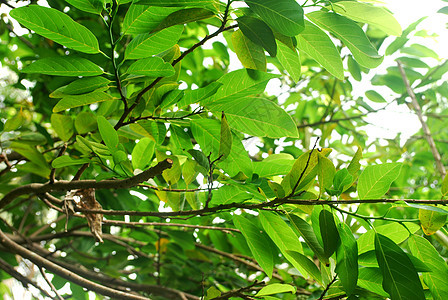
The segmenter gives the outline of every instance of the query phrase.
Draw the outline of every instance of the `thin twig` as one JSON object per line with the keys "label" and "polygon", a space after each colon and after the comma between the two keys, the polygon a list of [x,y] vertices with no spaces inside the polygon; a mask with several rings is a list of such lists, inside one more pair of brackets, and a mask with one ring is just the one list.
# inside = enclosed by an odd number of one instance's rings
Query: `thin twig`
{"label": "thin twig", "polygon": [[337,277],[337,273],[333,278],[332,280],[326,287],[319,298],[318,299],[318,300],[322,300],[323,299],[325,295],[328,291],[332,284],[336,281]]}
{"label": "thin twig", "polygon": [[[49,181],[50,183],[54,183],[55,181],[55,176],[56,168],[53,167],[51,170],[50,174],[49,178],[50,177]],[[65,152],[67,148],[67,144],[65,142],[64,144],[61,148],[56,158],[54,159],[61,157]]]}
{"label": "thin twig", "polygon": [[10,265],[7,262],[0,258],[0,268],[8,274],[10,275],[17,280],[22,284],[24,288],[27,288],[27,285],[31,285],[38,289],[41,293],[47,297],[52,298],[50,294],[45,290],[42,288],[35,282],[24,276],[18,272]]}
{"label": "thin twig", "polygon": [[397,63],[400,72],[408,94],[411,99],[413,108],[416,112],[422,127],[423,132],[426,140],[430,147],[433,156],[435,161],[436,167],[442,178],[446,175],[446,171],[441,159],[440,153],[438,151],[432,136],[430,130],[423,117],[422,110],[418,102],[415,94],[413,90],[410,85],[409,81],[403,68],[399,60]]}
{"label": "thin twig", "polygon": [[413,199],[361,199],[339,200],[317,200],[289,199],[278,198],[271,201],[253,204],[249,203],[234,203],[224,204],[213,207],[206,208],[195,210],[191,210],[167,212],[128,211],[116,210],[97,210],[77,208],[75,210],[79,212],[90,213],[97,213],[105,215],[116,215],[145,216],[161,217],[165,218],[167,217],[192,216],[207,215],[207,214],[219,212],[227,210],[244,209],[249,209],[251,210],[267,208],[275,208],[281,205],[287,204],[306,205],[329,205],[341,204],[382,203],[390,203],[405,202],[415,204],[433,204],[448,205],[448,200]]}
{"label": "thin twig", "polygon": [[317,143],[319,139],[320,138],[317,138],[313,147],[310,152],[305,166],[299,177],[292,190],[288,197],[293,196],[295,192],[303,177],[309,165],[310,160],[314,150],[315,150]]}
{"label": "thin twig", "polygon": [[52,291],[56,294],[56,297],[60,300],[64,300],[64,298],[60,295],[55,287],[52,283],[48,278],[45,273],[44,269],[43,268],[39,266],[38,269],[39,267],[40,272],[44,279],[50,287]]}

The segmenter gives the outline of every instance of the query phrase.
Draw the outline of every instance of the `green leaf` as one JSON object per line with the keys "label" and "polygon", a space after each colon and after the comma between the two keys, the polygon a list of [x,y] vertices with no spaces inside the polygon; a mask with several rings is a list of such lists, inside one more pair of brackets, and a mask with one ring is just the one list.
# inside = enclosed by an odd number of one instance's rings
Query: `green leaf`
{"label": "green leaf", "polygon": [[246,37],[254,43],[261,46],[269,53],[271,57],[275,57],[277,53],[277,47],[274,35],[272,31],[267,24],[260,20],[256,18],[247,16],[244,16],[237,19],[238,25],[240,29]]}
{"label": "green leaf", "polygon": [[285,197],[285,193],[281,185],[277,183],[272,181],[268,181],[268,184],[270,188],[274,193],[277,198],[281,198]]}
{"label": "green leaf", "polygon": [[191,137],[180,127],[172,124],[170,125],[171,139],[169,140],[173,141],[174,145],[179,149],[184,151],[185,150],[193,149],[193,145],[191,141]]}
{"label": "green leaf", "polygon": [[322,284],[322,277],[321,273],[317,267],[315,263],[312,262],[309,258],[302,254],[296,251],[286,250],[286,251],[294,261],[304,269],[318,282]]}
{"label": "green leaf", "polygon": [[[386,236],[392,240],[397,244],[399,244],[406,240],[409,236],[409,230],[412,234],[421,228],[418,224],[407,223],[405,227],[397,223],[391,223],[389,224],[383,225],[375,227],[376,232]],[[366,233],[362,234],[358,241],[358,248],[359,254],[364,253],[368,251],[374,250],[374,242],[375,230],[368,230]]]}
{"label": "green leaf", "polygon": [[341,193],[343,192],[346,186],[350,186],[353,181],[353,177],[348,170],[349,169],[344,168],[337,171],[334,177],[333,184],[335,189]]}
{"label": "green leaf", "polygon": [[85,112],[85,111],[80,113],[76,116],[75,123],[75,128],[78,134],[84,134],[88,133],[97,129],[97,124],[96,120],[95,115],[90,112]]}
{"label": "green leaf", "polygon": [[442,182],[441,190],[442,196],[443,197],[447,196],[448,192],[448,173],[444,178]]}
{"label": "green leaf", "polygon": [[245,0],[245,1],[253,11],[259,15],[265,22],[269,24],[272,28],[286,36],[295,36],[301,32],[304,28],[304,15],[302,7],[294,0]]}
{"label": "green leaf", "polygon": [[47,162],[43,154],[38,151],[35,146],[32,146],[25,144],[17,142],[13,142],[10,147],[15,151],[27,159],[35,165],[41,168],[42,170],[41,174],[45,173],[49,174],[50,170]]}
{"label": "green leaf", "polygon": [[242,203],[249,200],[253,198],[253,195],[252,195],[246,191],[241,189],[236,186],[232,185],[226,185],[213,192],[213,196],[211,202],[213,205],[217,205],[235,203]]}
{"label": "green leaf", "polygon": [[319,188],[322,192],[325,188],[327,188],[331,187],[333,183],[333,179],[335,175],[336,171],[335,167],[332,161],[319,153],[318,157],[318,170]]}
{"label": "green leaf", "polygon": [[99,0],[64,0],[67,2],[71,5],[83,11],[95,14],[101,14],[101,13],[103,9],[103,2],[105,1]]}
{"label": "green leaf", "polygon": [[[162,175],[164,179],[168,184],[170,186],[176,184],[179,180],[181,176],[182,172],[180,165],[179,159],[177,156],[169,155],[169,156],[159,151],[156,151],[156,157],[158,162],[159,162],[167,158],[170,158],[173,162],[172,167],[163,171]],[[179,208],[175,208],[173,209],[179,210]]]}
{"label": "green leaf", "polygon": [[329,259],[324,255],[324,250],[318,241],[316,236],[311,226],[304,220],[298,216],[294,214],[287,214],[292,226],[300,235],[305,241],[310,248],[316,255],[321,262],[327,265],[329,264]]}
{"label": "green leaf", "polygon": [[242,69],[230,72],[222,76],[217,82],[221,83],[222,85],[213,97],[205,101],[201,101],[203,105],[210,104],[214,102],[220,101],[224,102],[255,95],[263,92],[269,80],[280,77],[278,75],[266,73],[249,69]]}
{"label": "green leaf", "polygon": [[222,114],[221,121],[220,144],[219,147],[219,156],[221,160],[225,160],[229,155],[231,151],[232,143],[232,133],[228,123],[225,115],[223,110]]}
{"label": "green leaf", "polygon": [[336,266],[335,271],[338,275],[338,276],[347,295],[353,294],[357,285],[358,275],[358,252],[357,243],[348,225],[344,223],[338,223],[337,228],[341,242],[336,251]]}
{"label": "green leaf", "polygon": [[177,11],[173,12],[166,17],[152,32],[160,31],[160,30],[176,25],[199,21],[205,19],[213,17],[215,13],[207,9],[201,8],[187,8]]}
{"label": "green leaf", "polygon": [[13,131],[19,128],[23,125],[24,121],[24,117],[23,113],[22,108],[19,109],[21,110],[17,113],[11,118],[6,120],[3,130],[3,131],[7,132],[9,131]]}
{"label": "green leaf", "polygon": [[310,150],[300,155],[296,160],[292,167],[291,171],[284,177],[282,182],[282,186],[286,194],[291,193],[295,186],[296,187],[295,192],[297,192],[312,182],[315,178],[317,174],[317,163],[318,165],[317,151]]}
{"label": "green leaf", "polygon": [[118,135],[113,126],[102,116],[98,116],[97,118],[98,126],[99,131],[104,142],[108,148],[112,153],[118,150],[118,148],[119,140]]}
{"label": "green leaf", "polygon": [[54,91],[49,97],[56,98],[61,98],[67,95],[76,95],[88,93],[100,88],[107,86],[111,81],[101,76],[91,77],[78,79],[65,86],[59,88]]}
{"label": "green leaf", "polygon": [[404,53],[420,57],[428,57],[433,58],[438,60],[439,58],[438,54],[433,50],[423,45],[417,44],[412,44],[411,46],[407,47],[401,49],[401,52]]}
{"label": "green leaf", "polygon": [[324,253],[325,257],[327,258],[331,257],[336,250],[340,239],[338,231],[335,223],[333,214],[329,211],[324,209],[320,212],[319,217],[319,223],[320,233],[322,238]]}
{"label": "green leaf", "polygon": [[299,56],[296,49],[292,49],[281,42],[277,42],[277,57],[279,61],[291,77],[296,83],[300,80],[301,70],[301,64]]}
{"label": "green leaf", "polygon": [[164,62],[163,58],[157,57],[149,57],[142,59],[138,60],[131,65],[127,70],[126,73],[131,74],[142,75],[152,77],[168,77],[174,75],[175,71],[171,64]]}
{"label": "green leaf", "polygon": [[103,74],[102,69],[90,61],[84,58],[68,56],[58,56],[54,57],[50,57],[41,59],[34,62],[22,70],[23,73],[34,73],[57,76],[95,76]]}
{"label": "green leaf", "polygon": [[383,290],[382,285],[382,276],[381,272],[379,268],[361,268],[360,270],[359,268],[358,283],[359,287],[361,287],[372,292],[384,297],[388,297],[389,295]]}
{"label": "green leaf", "polygon": [[213,82],[202,88],[201,88],[195,90],[191,90],[185,91],[185,93],[183,97],[177,104],[178,107],[181,108],[194,103],[198,103],[204,100],[209,98],[215,94],[222,85],[221,83],[217,82]]}
{"label": "green leaf", "polygon": [[77,95],[70,95],[66,96],[59,101],[53,108],[53,112],[58,112],[66,110],[72,108],[86,105],[115,99],[110,95],[106,93],[102,92],[94,92],[96,91],[87,94]]}
{"label": "green leaf", "polygon": [[11,10],[10,15],[20,23],[26,27],[45,37],[54,41],[68,48],[87,53],[96,53],[100,52],[98,42],[96,38],[90,30],[74,21],[66,14],[55,9],[37,5],[30,5]]}
{"label": "green leaf", "polygon": [[402,32],[401,26],[398,22],[389,11],[382,7],[377,7],[367,3],[347,1],[339,1],[333,7],[334,11],[339,14],[347,17],[357,22],[364,23],[372,25],[390,35],[401,36]]}
{"label": "green leaf", "polygon": [[390,239],[381,234],[375,234],[375,251],[379,266],[383,276],[383,282],[382,284],[385,291],[388,292],[392,300],[397,299],[425,299],[423,288],[417,273],[411,261],[404,251]]}
{"label": "green leaf", "polygon": [[136,59],[149,57],[164,51],[170,48],[175,45],[178,41],[182,33],[183,29],[183,25],[177,25],[172,27],[171,27],[152,34],[148,33],[141,34],[135,37],[129,44],[126,48],[125,53],[125,59]]}
{"label": "green leaf", "polygon": [[380,198],[388,191],[390,186],[393,181],[397,179],[400,173],[402,167],[402,163],[385,163],[387,164],[375,165],[366,167],[364,171],[361,174],[358,181],[358,194],[361,199],[376,199]]}
{"label": "green leaf", "polygon": [[30,145],[43,145],[47,143],[47,137],[40,133],[36,132],[24,132],[12,140],[16,141]]}
{"label": "green leaf", "polygon": [[73,136],[74,132],[73,120],[70,116],[58,114],[52,114],[51,117],[51,123],[52,127],[56,132],[59,137],[64,141],[68,141]]}
{"label": "green leaf", "polygon": [[[205,155],[209,155],[211,152],[211,160],[218,158],[220,139],[220,134],[221,126],[219,120],[207,119],[196,119],[191,121],[191,127],[194,138],[196,139]],[[236,175],[241,171],[249,178],[252,176],[252,165],[249,157],[240,140],[233,134],[232,146],[231,151],[227,159],[218,161],[218,165],[232,177]]]}
{"label": "green leaf", "polygon": [[423,17],[418,20],[410,25],[404,30],[401,36],[396,38],[386,49],[385,53],[386,55],[390,55],[392,54],[405,45],[409,39],[406,37],[408,36],[410,32],[414,31],[419,24],[424,20],[427,18]]}
{"label": "green leaf", "polygon": [[366,97],[370,100],[377,103],[387,103],[387,102],[383,97],[382,95],[377,92],[373,90],[369,90],[365,92]]}
{"label": "green leaf", "polygon": [[152,139],[145,137],[144,137],[135,145],[131,155],[132,155],[132,165],[134,169],[137,169],[144,170],[147,165],[151,162],[154,154],[155,143]]}
{"label": "green leaf", "polygon": [[271,248],[271,244],[265,232],[262,231],[250,221],[241,216],[234,215],[233,218],[234,225],[241,231],[245,238],[252,253],[259,264],[270,278],[272,277],[273,268],[274,264],[274,249]]}
{"label": "green leaf", "polygon": [[431,270],[431,272],[422,274],[423,280],[430,290],[432,295],[435,300],[443,300],[448,298],[448,268],[445,261],[430,242],[424,238],[413,234],[409,239],[408,244],[412,254],[428,266]]}
{"label": "green leaf", "polygon": [[349,55],[347,59],[347,61],[348,69],[352,76],[356,81],[361,81],[362,77],[361,70],[359,65],[354,59],[352,55]]}
{"label": "green leaf", "polygon": [[122,30],[123,34],[129,34],[133,35],[151,32],[169,15],[174,12],[178,11],[181,8],[167,7],[159,7],[144,5],[133,3],[129,8],[127,12],[123,21]]}
{"label": "green leaf", "polygon": [[290,293],[295,294],[296,290],[296,288],[295,287],[288,284],[273,283],[268,285],[264,287],[255,294],[255,296],[261,297],[262,296],[270,295],[274,294],[292,292]]}
{"label": "green leaf", "polygon": [[89,161],[91,160],[87,158],[75,159],[71,158],[70,156],[65,155],[63,156],[57,157],[57,158],[53,160],[52,165],[53,168],[60,168],[68,166],[76,165],[80,165],[91,162]]}
{"label": "green leaf", "polygon": [[214,286],[210,287],[207,291],[207,294],[205,300],[213,299],[217,297],[221,296],[221,291],[220,291],[215,287]]}
{"label": "green leaf", "polygon": [[274,243],[280,250],[287,260],[297,269],[303,274],[307,274],[306,270],[289,254],[288,250],[295,251],[303,253],[302,246],[298,238],[295,234],[293,230],[286,224],[280,216],[275,213],[264,211],[259,211],[259,217],[262,225],[266,232]]}
{"label": "green leaf", "polygon": [[134,1],[138,4],[144,4],[156,6],[160,6],[165,7],[178,6],[183,7],[181,6],[196,7],[201,7],[211,5],[213,2],[213,0],[136,0],[138,1]]}
{"label": "green leaf", "polygon": [[358,178],[359,172],[361,165],[359,162],[361,160],[362,156],[362,149],[359,145],[357,148],[357,150],[350,163],[347,169],[352,176],[353,176],[353,180],[351,184],[349,186],[345,186],[344,189],[344,191],[350,187],[355,181]]}
{"label": "green leaf", "polygon": [[245,98],[233,99],[224,101],[214,102],[206,107],[213,112],[224,112],[231,127],[238,130],[254,136],[277,138],[284,137],[298,137],[297,127],[291,117],[279,106],[272,101],[263,98],[255,97],[247,97]]}
{"label": "green leaf", "polygon": [[169,107],[177,103],[181,100],[184,95],[184,91],[183,90],[179,90],[175,89],[171,91],[162,96],[162,103],[159,105],[161,109]]}
{"label": "green leaf", "polygon": [[266,73],[266,58],[263,47],[259,45],[254,43],[248,38],[243,34],[241,30],[236,30],[232,35],[232,42],[234,50],[239,60],[245,68],[253,69],[261,71]]}
{"label": "green leaf", "polygon": [[294,158],[291,155],[283,153],[284,154],[273,154],[269,156],[260,162],[253,162],[254,169],[254,173],[259,175],[259,177],[269,177],[277,175],[284,175],[288,173],[291,169],[294,162]]}
{"label": "green leaf", "polygon": [[202,152],[198,150],[194,149],[189,149],[187,152],[193,157],[196,162],[206,170],[208,171],[209,169],[209,165],[208,160],[205,154]]}
{"label": "green leaf", "polygon": [[371,43],[361,28],[355,22],[334,13],[318,11],[307,14],[308,18],[322,28],[333,33],[344,42],[344,43],[350,50],[357,62],[361,65],[368,68],[375,68],[380,65],[383,60],[383,58],[377,51]]}
{"label": "green leaf", "polygon": [[440,212],[423,209],[419,209],[419,218],[423,232],[427,235],[431,235],[435,233],[443,227],[446,223],[447,218],[447,214],[448,212],[444,212],[442,213]]}
{"label": "green leaf", "polygon": [[344,70],[342,60],[339,52],[328,35],[319,28],[307,20],[305,28],[297,37],[297,48],[307,54],[315,60],[330,73],[339,79],[343,80],[344,76]]}
{"label": "green leaf", "polygon": [[[188,158],[182,166],[182,176],[184,179],[185,183],[187,186],[193,182],[198,174],[197,168],[198,166],[197,162],[189,158]],[[194,208],[192,209],[196,209],[198,208]]]}

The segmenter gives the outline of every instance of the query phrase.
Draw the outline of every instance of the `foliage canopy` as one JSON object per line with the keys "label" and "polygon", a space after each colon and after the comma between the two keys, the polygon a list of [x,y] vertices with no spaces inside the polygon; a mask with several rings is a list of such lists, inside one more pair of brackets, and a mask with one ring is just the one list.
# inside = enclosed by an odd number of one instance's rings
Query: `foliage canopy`
{"label": "foliage canopy", "polygon": [[[429,48],[413,41],[430,35],[416,29],[422,18],[403,30],[390,12],[373,1],[318,1],[270,0],[223,1],[215,0],[51,0],[48,6],[1,1],[9,9],[0,24],[2,65],[9,70],[1,88],[0,135],[0,277],[4,280],[13,277],[42,297],[88,299],[88,292],[119,299],[448,299],[447,233],[446,226],[448,183],[443,162],[447,160],[447,133],[443,119],[447,113],[448,84],[442,80],[448,69],[448,63]],[[366,133],[367,118],[393,106],[407,106],[419,119],[422,130],[409,138],[375,139]],[[376,89],[354,93],[361,80],[370,81]],[[383,52],[396,61],[386,68]],[[0,294],[12,293],[3,280]],[[26,276],[16,270],[16,265],[27,271]],[[16,34],[25,27],[28,34]]]}

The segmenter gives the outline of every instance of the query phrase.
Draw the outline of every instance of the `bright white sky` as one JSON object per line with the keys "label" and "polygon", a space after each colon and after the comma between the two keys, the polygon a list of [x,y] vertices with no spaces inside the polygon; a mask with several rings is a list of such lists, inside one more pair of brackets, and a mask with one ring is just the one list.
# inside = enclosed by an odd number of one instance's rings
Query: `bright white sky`
{"label": "bright white sky", "polygon": [[[448,6],[448,2],[444,2],[440,0],[428,0],[424,1],[418,0],[384,0],[385,4],[392,12],[404,30],[412,23],[424,16],[428,16],[417,28],[417,30],[425,29],[430,34],[435,33],[440,36],[436,38],[424,38],[414,37],[411,43],[420,43],[436,51],[441,58],[448,59],[448,31],[445,26],[448,22],[448,15],[437,13],[440,8],[444,6]],[[406,105],[398,106],[392,103],[387,110],[368,117],[367,120],[376,126],[368,126],[365,128],[370,137],[375,138],[394,138],[398,132],[402,134],[402,144],[410,136],[417,132],[421,127],[416,115],[410,112]],[[394,59],[398,56],[386,57],[383,63],[375,72],[380,73],[384,73],[383,68],[390,66],[395,65]],[[394,97],[388,88],[378,90],[378,87],[371,88],[381,93],[388,102],[392,102]],[[360,87],[361,91],[368,90],[369,81],[371,77],[364,79]],[[429,59],[426,63],[433,65],[437,63],[434,59]],[[380,49],[380,53],[383,54],[389,42]],[[373,102],[372,106],[378,108],[380,107]]]}

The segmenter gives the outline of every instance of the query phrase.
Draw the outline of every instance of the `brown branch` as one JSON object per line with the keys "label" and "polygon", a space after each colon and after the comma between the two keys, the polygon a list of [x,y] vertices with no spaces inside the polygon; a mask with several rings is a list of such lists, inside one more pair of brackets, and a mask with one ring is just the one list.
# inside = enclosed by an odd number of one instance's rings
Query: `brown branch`
{"label": "brown branch", "polygon": [[413,90],[410,85],[410,83],[402,66],[400,62],[401,61],[397,61],[398,67],[400,72],[408,94],[411,99],[413,108],[416,112],[422,127],[423,132],[426,140],[430,147],[433,156],[435,161],[436,167],[442,178],[446,175],[446,171],[441,159],[440,153],[438,151],[432,136],[430,130],[423,117],[422,110],[418,102]]}
{"label": "brown branch", "polygon": [[[53,257],[54,252],[51,252],[34,243],[35,244],[29,245],[31,250],[46,258],[52,262],[79,275],[101,283],[106,286],[112,287],[115,289],[124,290],[129,289],[133,291],[137,291],[165,296],[168,299],[173,298],[173,295],[192,300],[199,300],[199,297],[191,294],[167,287],[155,285],[134,283],[111,277],[104,274],[89,270],[72,262],[61,261]],[[93,237],[89,232],[79,231],[74,231],[72,232],[60,232],[62,233],[44,235],[30,238],[28,242],[33,241],[37,242],[65,236],[80,236]],[[114,242],[119,239],[125,242],[133,242],[141,246],[147,245],[146,243],[128,238],[118,237],[108,234],[104,234],[103,238]],[[22,243],[27,242],[21,237],[8,235],[8,237],[18,243]]]}
{"label": "brown branch", "polygon": [[249,292],[253,290],[256,287],[264,286],[265,284],[265,282],[264,281],[258,282],[259,281],[254,281],[251,285],[237,289],[224,293],[222,295],[212,299],[217,300],[223,300],[228,299],[232,297],[240,297],[244,296],[243,292]]}
{"label": "brown branch", "polygon": [[0,258],[0,269],[1,269],[11,276],[17,280],[22,284],[24,288],[27,288],[27,285],[31,285],[35,287],[37,289],[43,294],[47,297],[52,298],[50,294],[45,290],[38,285],[37,283],[26,277],[21,274],[17,271],[9,264],[7,262]]}
{"label": "brown branch", "polygon": [[196,229],[213,230],[218,230],[224,232],[239,232],[241,231],[235,228],[231,228],[211,226],[197,225],[188,224],[174,223],[152,222],[129,222],[117,220],[103,220],[103,224],[115,225],[130,226],[153,226],[176,227],[180,227]]}
{"label": "brown branch", "polygon": [[201,109],[200,110],[192,112],[183,116],[175,117],[166,117],[152,116],[148,116],[135,118],[131,118],[128,122],[125,122],[121,125],[124,126],[142,120],[148,120],[146,119],[155,120],[161,120],[165,121],[176,120],[182,120],[191,116],[204,113],[205,111]]}
{"label": "brown branch", "polygon": [[[49,181],[50,183],[54,183],[55,181],[55,176],[56,168],[52,168],[50,174],[49,178],[50,177]],[[56,158],[55,159],[60,157],[64,154],[67,149],[67,145],[65,142],[64,144],[60,150]]]}
{"label": "brown branch", "polygon": [[389,104],[388,104],[383,107],[372,111],[370,111],[364,114],[360,114],[358,115],[341,118],[336,119],[332,119],[325,121],[322,120],[314,123],[308,124],[303,124],[297,125],[297,128],[313,127],[326,124],[334,123],[338,123],[344,121],[348,121],[362,118],[369,114],[374,113],[376,113],[383,110],[387,108]]}
{"label": "brown branch", "polygon": [[168,158],[159,163],[155,166],[135,176],[121,180],[105,180],[101,181],[91,180],[65,181],[60,181],[53,183],[48,183],[44,184],[34,183],[22,186],[14,189],[5,195],[0,201],[0,209],[2,209],[16,198],[22,195],[31,193],[38,194],[42,194],[54,191],[67,191],[75,189],[86,189],[90,188],[99,189],[122,189],[132,187],[151,178],[153,178],[157,175],[161,174],[164,170],[171,168],[173,161]]}
{"label": "brown branch", "polygon": [[205,188],[203,189],[199,188],[193,189],[178,189],[164,188],[146,184],[140,184],[136,186],[143,187],[145,187],[153,190],[169,192],[178,192],[182,193],[183,192],[185,193],[190,192],[203,191],[207,191],[209,190]]}
{"label": "brown branch", "polygon": [[336,281],[337,277],[337,273],[333,278],[332,280],[326,287],[322,293],[318,300],[322,300],[323,299],[325,295],[328,291],[332,284]]}
{"label": "brown branch", "polygon": [[394,203],[402,201],[415,204],[433,204],[448,205],[448,200],[398,199],[361,199],[339,200],[312,200],[290,199],[278,198],[271,201],[254,204],[240,203],[232,203],[220,205],[213,207],[206,208],[195,210],[191,210],[167,212],[156,212],[134,211],[102,210],[93,210],[77,208],[76,211],[80,212],[95,213],[100,213],[104,215],[119,215],[142,216],[167,217],[202,215],[213,213],[220,211],[236,209],[251,209],[251,210],[267,208],[274,208],[284,204],[309,205],[349,204],[374,203]]}
{"label": "brown branch", "polygon": [[47,283],[51,289],[55,294],[57,299],[62,300],[64,299],[58,292],[54,285],[52,283],[48,278],[45,273],[45,270],[41,267],[39,267],[40,272],[44,279]]}
{"label": "brown branch", "polygon": [[43,267],[53,273],[60,276],[65,279],[97,293],[117,299],[147,300],[148,298],[131,294],[107,287],[101,285],[86,279],[56,264],[20,245],[16,243],[9,238],[0,229],[0,243],[11,252],[19,255],[29,260],[38,266]]}

